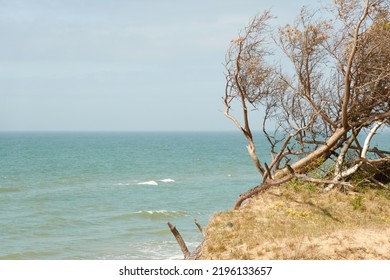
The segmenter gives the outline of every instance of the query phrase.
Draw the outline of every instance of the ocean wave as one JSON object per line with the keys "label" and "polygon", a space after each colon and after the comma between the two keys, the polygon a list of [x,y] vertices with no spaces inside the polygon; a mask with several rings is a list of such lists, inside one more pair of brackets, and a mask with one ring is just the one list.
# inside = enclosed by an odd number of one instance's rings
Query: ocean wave
{"label": "ocean wave", "polygon": [[136,182],[138,181],[128,182],[121,182],[113,184],[115,186],[123,186],[138,185],[146,185],[155,186],[159,185],[159,182],[166,183],[171,183],[175,182],[175,180],[171,178],[163,178],[165,179],[154,180],[144,181]]}
{"label": "ocean wave", "polygon": [[[156,242],[151,242],[147,244],[140,244],[137,249],[139,254],[144,257],[142,257],[143,260],[146,255],[147,259],[171,260],[183,260],[183,256],[180,252],[176,242],[172,241],[154,241]],[[187,240],[186,244],[189,250],[191,251],[195,250],[197,246],[199,246],[200,242],[192,242]]]}
{"label": "ocean wave", "polygon": [[124,254],[122,253],[119,254],[115,252],[106,253],[99,257],[99,259],[110,260],[116,259],[139,260],[145,259],[152,260],[182,260],[183,256],[178,248],[177,243],[174,241],[159,240],[153,241],[154,240],[146,242],[139,242],[132,244],[128,247],[129,252]]}
{"label": "ocean wave", "polygon": [[153,210],[149,211],[140,211],[132,213],[139,217],[150,219],[164,219],[170,217],[170,218],[177,217],[182,217],[187,216],[189,215],[187,211],[177,211],[159,210]]}
{"label": "ocean wave", "polygon": [[[152,210],[148,211],[140,211],[129,213],[119,215],[108,218],[111,220],[118,221],[126,221],[130,220],[134,218],[139,218],[153,220],[181,217],[189,216],[189,213],[186,211],[178,211],[158,210]],[[145,230],[145,228],[140,228],[140,230]],[[139,230],[137,229],[131,229],[134,230]]]}
{"label": "ocean wave", "polygon": [[140,182],[136,184],[141,185],[155,185],[155,186],[159,184],[155,181],[153,180],[152,180],[150,181]]}
{"label": "ocean wave", "polygon": [[114,184],[114,186],[128,186],[132,184],[130,183],[118,183]]}
{"label": "ocean wave", "polygon": [[159,180],[161,182],[168,183],[175,182],[175,180],[170,178],[168,178]]}

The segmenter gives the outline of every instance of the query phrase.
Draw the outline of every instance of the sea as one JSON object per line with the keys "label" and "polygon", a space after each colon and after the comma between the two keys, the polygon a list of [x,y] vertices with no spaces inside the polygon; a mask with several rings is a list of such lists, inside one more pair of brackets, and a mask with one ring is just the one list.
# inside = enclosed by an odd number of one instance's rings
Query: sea
{"label": "sea", "polygon": [[[194,250],[201,242],[203,238],[194,222],[195,220],[205,228],[213,213],[231,209],[239,194],[257,185],[261,179],[246,151],[246,139],[238,132],[0,132],[0,259],[19,260],[105,260],[147,260],[184,259],[181,251],[167,224],[171,223],[178,229],[190,250]],[[373,145],[389,150],[389,131],[373,140]],[[263,141],[257,145],[258,154],[267,156],[267,145]],[[269,158],[259,158],[263,161]]]}
{"label": "sea", "polygon": [[183,255],[167,224],[171,223],[178,229],[190,250],[194,250],[202,240],[202,236],[195,224],[194,219],[205,228],[213,213],[231,208],[239,194],[258,184],[261,179],[247,154],[245,138],[238,132],[0,132],[0,259],[33,260],[130,259],[145,260],[182,259]]}

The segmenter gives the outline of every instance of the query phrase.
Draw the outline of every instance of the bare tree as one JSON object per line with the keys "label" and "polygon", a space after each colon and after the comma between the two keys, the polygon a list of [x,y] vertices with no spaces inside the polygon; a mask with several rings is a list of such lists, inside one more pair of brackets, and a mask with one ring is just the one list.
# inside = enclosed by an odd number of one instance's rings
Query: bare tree
{"label": "bare tree", "polygon": [[[381,126],[390,126],[390,49],[387,44],[390,40],[389,1],[385,0],[337,0],[331,11],[333,17],[325,19],[319,17],[320,11],[312,12],[304,7],[293,24],[281,27],[275,32],[267,23],[273,18],[268,11],[254,18],[236,39],[232,40],[226,55],[225,65],[226,71],[226,84],[224,100],[226,116],[233,121],[248,141],[247,149],[262,179],[261,183],[238,198],[234,207],[239,208],[242,202],[257,193],[295,178],[322,184],[326,191],[337,185],[350,185],[347,179],[365,165],[378,166],[389,166],[390,162],[389,152],[370,148],[370,143],[373,136]],[[270,145],[270,162],[260,161],[266,157],[257,155],[252,122],[253,117],[261,126],[261,130]],[[335,168],[333,174],[323,173],[321,178],[310,176],[329,161],[333,162]],[[289,61],[289,67],[284,63],[273,63],[278,49],[284,56],[279,61]],[[353,155],[352,160],[346,161],[346,154]],[[259,122],[258,112],[262,113],[262,122]],[[365,141],[361,143],[363,134],[367,134]],[[232,114],[238,109],[239,115]],[[293,69],[286,72],[285,68]]]}

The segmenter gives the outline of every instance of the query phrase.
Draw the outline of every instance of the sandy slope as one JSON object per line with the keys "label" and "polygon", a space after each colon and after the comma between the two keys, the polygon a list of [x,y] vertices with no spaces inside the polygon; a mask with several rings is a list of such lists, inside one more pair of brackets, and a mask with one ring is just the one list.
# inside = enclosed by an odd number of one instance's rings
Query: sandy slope
{"label": "sandy slope", "polygon": [[[285,239],[275,240],[275,243],[264,244],[259,247],[274,248],[271,250],[264,250],[264,254],[256,258],[265,259],[313,259],[354,260],[363,259],[390,260],[390,228],[362,229],[341,230],[328,234],[313,238],[304,237],[300,240],[296,240],[298,246],[295,247],[290,250],[283,249],[291,247],[291,240]],[[257,252],[255,248],[249,253],[254,256]]]}
{"label": "sandy slope", "polygon": [[202,248],[202,259],[334,259],[338,260],[347,259],[381,259],[390,260],[390,193],[381,191],[369,191],[362,193],[354,193],[344,194],[337,191],[326,194],[305,190],[300,190],[285,188],[259,195],[239,211],[228,211],[215,214],[208,226],[206,238]]}

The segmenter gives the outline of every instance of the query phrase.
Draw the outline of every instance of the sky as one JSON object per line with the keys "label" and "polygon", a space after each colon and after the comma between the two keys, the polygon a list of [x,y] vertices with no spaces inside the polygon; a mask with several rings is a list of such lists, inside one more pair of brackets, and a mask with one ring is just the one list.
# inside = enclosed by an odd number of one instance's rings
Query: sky
{"label": "sky", "polygon": [[277,17],[272,24],[283,25],[292,21],[303,5],[314,7],[315,1],[303,0],[293,1],[273,0],[90,0],[0,0],[0,131],[220,131],[236,129],[233,123],[224,116],[222,99],[225,85],[223,61],[230,42],[253,16],[268,9]]}

